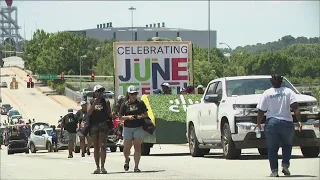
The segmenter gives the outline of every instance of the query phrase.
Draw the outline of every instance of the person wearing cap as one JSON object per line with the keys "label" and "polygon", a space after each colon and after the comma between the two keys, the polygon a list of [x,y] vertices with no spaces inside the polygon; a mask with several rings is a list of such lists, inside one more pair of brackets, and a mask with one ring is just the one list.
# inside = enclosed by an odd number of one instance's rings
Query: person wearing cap
{"label": "person wearing cap", "polygon": [[[76,140],[76,136],[77,130],[78,122],[73,113],[73,109],[71,108],[68,109],[68,114],[64,116],[61,124],[61,128],[65,129],[68,133],[68,149],[69,153],[68,158],[73,158],[73,153],[74,145]],[[63,137],[63,130],[61,130],[60,138],[61,137]]]}
{"label": "person wearing cap", "polygon": [[138,91],[135,86],[129,86],[127,90],[126,101],[121,105],[120,110],[120,120],[124,121],[123,137],[124,141],[124,150],[123,152],[125,157],[124,170],[128,172],[129,168],[130,158],[129,158],[132,145],[134,146],[134,159],[135,163],[134,172],[141,172],[139,168],[139,164],[141,155],[141,147],[144,130],[142,128],[144,124],[144,119],[148,117],[147,113],[148,109],[143,101],[137,99]]}
{"label": "person wearing cap", "polygon": [[295,129],[291,112],[291,108],[292,109],[298,122],[300,132],[302,128],[300,112],[300,109],[295,97],[295,93],[289,88],[285,87],[281,87],[283,77],[279,75],[273,75],[270,80],[273,87],[265,90],[257,106],[258,111],[257,124],[256,128],[262,129],[261,125],[263,117],[266,111],[266,120],[264,128],[264,133],[266,137],[268,156],[271,172],[270,177],[279,177],[278,172],[278,155],[279,145],[282,144],[282,172],[286,176],[291,175],[289,170],[293,139]]}
{"label": "person wearing cap", "polygon": [[[93,93],[93,98],[90,102],[90,106],[88,108],[88,115],[90,127],[89,135],[90,135],[93,141],[94,149],[94,157],[96,165],[96,169],[93,174],[100,174],[98,173],[106,174],[107,172],[104,166],[105,165],[106,153],[106,143],[109,130],[109,128],[113,128],[113,122],[112,122],[110,102],[105,100],[103,96],[105,89],[104,87],[100,85],[96,85],[93,89],[94,95]],[[101,167],[100,164],[100,159],[101,161]]]}
{"label": "person wearing cap", "polygon": [[197,88],[197,94],[204,94],[204,87],[202,85],[198,85]]}
{"label": "person wearing cap", "polygon": [[162,83],[162,86],[161,84],[163,94],[171,94],[171,92],[170,85],[167,83]]}
{"label": "person wearing cap", "polygon": [[[81,132],[82,128],[84,128],[84,124],[87,117],[87,102],[85,101],[80,101],[81,109],[76,112],[75,116],[78,122],[78,130],[77,135],[79,136],[80,140],[80,148],[82,152],[81,156],[84,157],[85,157],[85,152],[87,152],[87,155],[90,155],[90,148],[92,144],[92,140],[91,140],[90,136],[86,136],[86,138]],[[87,148],[85,148],[85,137],[87,140]]]}

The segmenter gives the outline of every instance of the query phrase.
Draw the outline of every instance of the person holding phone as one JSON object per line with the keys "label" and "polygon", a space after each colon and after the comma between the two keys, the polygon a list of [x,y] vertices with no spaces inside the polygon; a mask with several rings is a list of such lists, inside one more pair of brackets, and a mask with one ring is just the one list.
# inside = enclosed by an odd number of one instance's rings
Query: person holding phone
{"label": "person holding phone", "polygon": [[[103,96],[105,89],[104,87],[100,85],[96,85],[93,89],[94,92],[93,97],[88,108],[88,116],[89,120],[90,128],[89,134],[93,141],[94,149],[94,157],[96,165],[96,169],[93,174],[100,174],[98,173],[106,174],[107,172],[104,166],[106,157],[106,141],[108,134],[109,128],[113,128],[109,126],[111,121],[112,123],[110,102],[105,100]],[[101,167],[100,164],[100,160],[101,162]]]}
{"label": "person holding phone", "polygon": [[130,158],[129,158],[132,145],[134,146],[134,159],[135,163],[134,172],[141,172],[139,168],[139,164],[141,156],[141,147],[144,130],[143,131],[144,119],[148,117],[147,113],[148,109],[143,101],[137,99],[138,91],[135,86],[129,86],[127,90],[126,101],[121,105],[120,110],[120,120],[124,121],[123,135],[124,143],[124,151],[123,151],[125,158],[124,170],[127,171],[129,170],[129,166]]}

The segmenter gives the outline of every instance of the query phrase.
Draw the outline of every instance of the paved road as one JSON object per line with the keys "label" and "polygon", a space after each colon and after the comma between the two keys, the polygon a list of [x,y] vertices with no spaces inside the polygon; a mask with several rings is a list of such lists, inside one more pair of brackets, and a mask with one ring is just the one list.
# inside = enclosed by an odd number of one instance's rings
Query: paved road
{"label": "paved road", "polygon": [[[130,179],[231,179],[269,179],[269,167],[267,159],[259,156],[256,149],[245,150],[241,160],[225,160],[221,154],[222,150],[212,150],[210,155],[203,158],[193,158],[188,155],[188,147],[183,145],[160,145],[156,145],[151,151],[152,155],[143,158],[140,167],[143,172],[139,174],[133,174],[132,169],[127,173],[123,173],[123,155],[119,152],[108,154],[106,166],[109,174],[105,175],[98,175],[92,174],[95,167],[92,155],[88,157],[81,158],[77,153],[73,159],[67,159],[67,151],[61,151],[57,153],[48,153],[45,151],[40,151],[34,154],[21,154],[7,155],[6,149],[0,150],[1,164],[1,179]],[[21,83],[19,90],[1,89],[1,94],[4,103],[10,103],[17,109],[22,112],[24,116],[31,118],[35,117],[37,121],[45,121],[51,123],[55,123],[60,115],[65,113],[67,109],[53,100],[34,89],[29,89],[25,88],[25,83]],[[294,156],[292,162],[291,170],[293,175],[292,179],[319,179],[319,158],[308,159],[302,157],[299,149],[293,151]],[[11,74],[10,70],[3,68],[1,74]],[[1,81],[5,80],[9,83],[9,78],[5,77],[1,77]],[[5,116],[1,116],[1,121],[5,120]]]}

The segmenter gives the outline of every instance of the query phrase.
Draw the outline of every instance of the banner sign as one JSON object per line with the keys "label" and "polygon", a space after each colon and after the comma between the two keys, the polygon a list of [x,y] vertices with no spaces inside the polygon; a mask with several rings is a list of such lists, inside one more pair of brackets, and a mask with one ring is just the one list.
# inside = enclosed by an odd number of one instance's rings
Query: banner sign
{"label": "banner sign", "polygon": [[193,80],[193,73],[188,71],[192,65],[192,46],[191,42],[159,41],[136,41],[134,42],[114,42],[114,55],[115,77],[115,91],[116,95],[125,95],[128,86],[133,85],[139,88],[139,95],[146,94],[152,94],[154,89],[161,89],[161,83],[167,83],[170,85],[173,94],[177,94],[183,87],[187,87]]}

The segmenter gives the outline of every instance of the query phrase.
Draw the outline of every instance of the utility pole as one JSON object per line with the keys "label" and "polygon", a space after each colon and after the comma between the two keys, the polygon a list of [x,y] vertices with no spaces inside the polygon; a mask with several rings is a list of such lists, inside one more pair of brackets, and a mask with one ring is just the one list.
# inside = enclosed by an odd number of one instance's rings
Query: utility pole
{"label": "utility pole", "polygon": [[210,31],[210,13],[211,15],[210,10],[210,0],[208,0],[208,62],[210,62],[211,57],[210,52],[211,48],[211,44],[210,39],[211,41],[210,33],[211,29]]}
{"label": "utility pole", "polygon": [[127,9],[131,11],[131,25],[132,37],[132,41],[134,41],[134,37],[133,26],[133,14],[134,10],[136,10],[136,8],[133,7],[133,6]]}

